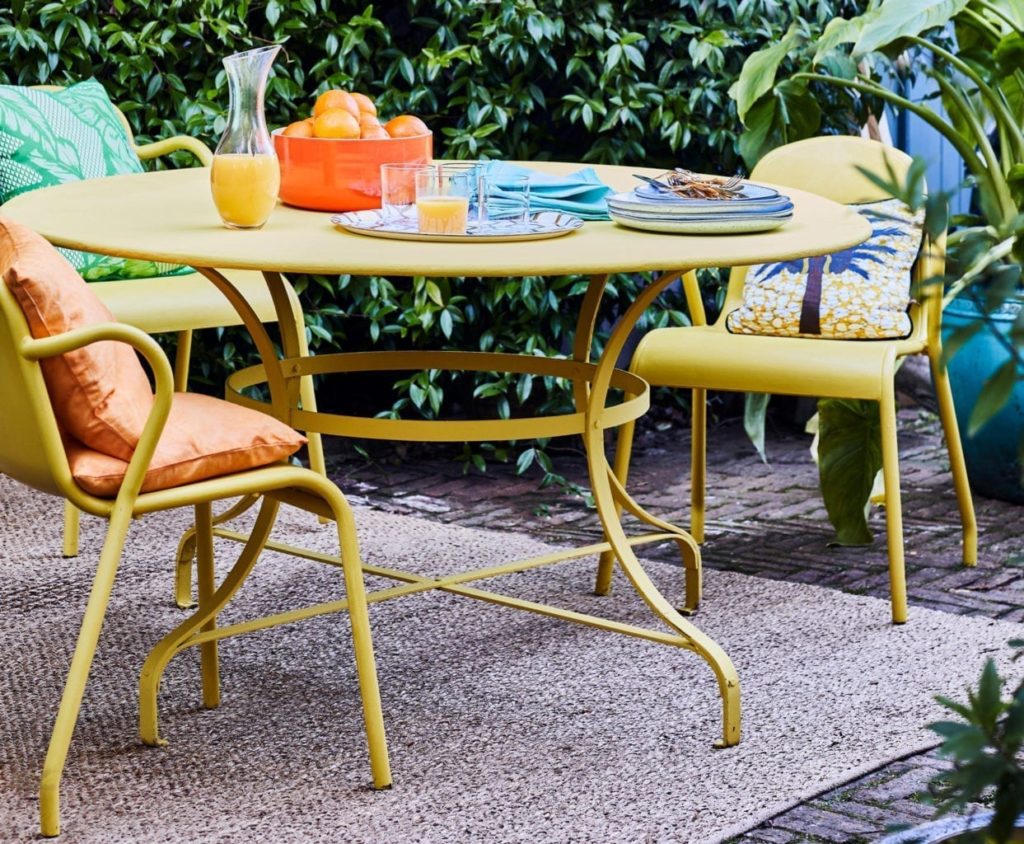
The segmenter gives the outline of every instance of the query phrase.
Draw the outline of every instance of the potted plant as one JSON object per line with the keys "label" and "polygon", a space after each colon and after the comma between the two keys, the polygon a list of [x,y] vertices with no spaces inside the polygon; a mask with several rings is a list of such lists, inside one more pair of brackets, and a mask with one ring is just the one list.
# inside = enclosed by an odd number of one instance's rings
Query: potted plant
{"label": "potted plant", "polygon": [[[850,111],[863,123],[870,114],[880,114],[886,105],[915,114],[951,143],[963,160],[976,200],[971,214],[955,219],[948,240],[947,277],[946,303],[953,303],[944,340],[947,359],[964,349],[964,358],[950,367],[970,475],[977,491],[1024,502],[1021,456],[1024,442],[1024,308],[1019,307],[1024,251],[1024,10],[1016,0],[881,0],[858,18],[831,20],[816,37],[795,27],[782,39],[750,56],[730,93],[747,128],[740,147],[749,165],[775,146],[819,133],[815,94],[823,85],[846,94]],[[946,197],[940,193],[924,196],[923,162],[906,185],[892,185],[882,173],[873,175],[912,206],[926,205],[930,230],[941,233],[947,227]],[[930,77],[947,116],[925,104],[915,103],[893,90],[892,82],[912,71]],[[847,496],[863,483],[835,484],[822,493]],[[831,435],[824,413],[819,434],[823,441]],[[985,470],[998,466],[998,483],[992,483]],[[856,516],[860,507],[834,508]],[[799,109],[800,119],[790,118]]]}

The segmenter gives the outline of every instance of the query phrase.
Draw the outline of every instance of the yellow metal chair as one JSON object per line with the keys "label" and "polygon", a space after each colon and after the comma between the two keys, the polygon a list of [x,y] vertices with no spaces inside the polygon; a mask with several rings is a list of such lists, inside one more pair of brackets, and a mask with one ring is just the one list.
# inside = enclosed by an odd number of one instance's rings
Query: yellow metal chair
{"label": "yellow metal chair", "polygon": [[[977,558],[977,528],[947,373],[941,359],[941,288],[930,284],[915,291],[920,301],[911,307],[913,329],[909,338],[897,340],[850,341],[729,334],[725,326],[726,316],[740,305],[747,268],[733,268],[720,318],[708,326],[695,276],[684,277],[684,287],[693,322],[691,327],[656,329],[645,336],[635,352],[629,369],[653,385],[692,389],[691,533],[701,543],[704,535],[706,463],[706,390],[788,394],[813,397],[852,398],[878,401],[880,409],[892,614],[894,624],[906,621],[906,595],[894,385],[896,360],[905,355],[924,354],[929,358],[963,526],[963,562],[974,566]],[[750,176],[754,180],[816,192],[843,204],[864,203],[889,198],[857,170],[858,165],[884,177],[887,163],[901,180],[912,161],[906,154],[865,138],[830,136],[806,140],[781,147],[763,157]],[[912,273],[916,283],[944,272],[944,238],[934,243],[926,238]],[[621,428],[614,471],[625,482],[632,446],[633,422]],[[607,591],[612,561],[605,555],[599,568],[598,591]]]}
{"label": "yellow metal chair", "polygon": [[[241,318],[225,297],[199,273],[185,275],[98,282],[92,282],[92,289],[120,321],[137,327],[148,333],[177,333],[177,343],[174,370],[175,390],[187,390],[193,331],[202,329],[242,325]],[[125,131],[140,159],[146,162],[179,151],[191,153],[204,168],[210,166],[213,156],[205,144],[193,137],[180,135],[143,145],[137,145],[130,124],[122,112],[117,110]],[[277,315],[270,291],[261,273],[255,271],[228,270],[222,271],[247,300],[263,322],[277,322]],[[65,505],[64,556],[74,556],[78,554],[79,511],[68,501]],[[284,281],[302,355],[308,354],[304,320],[300,302],[291,285]],[[310,468],[326,476],[326,470],[321,436],[310,432],[308,448]],[[304,408],[316,410],[312,379],[307,377],[301,381],[301,397]],[[186,585],[179,587],[178,602],[184,604],[189,597],[181,591]],[[36,86],[44,90],[60,90],[60,86]]]}
{"label": "yellow metal chair", "polygon": [[[94,325],[44,339],[33,339],[19,306],[5,284],[0,279],[0,378],[5,398],[0,413],[0,472],[33,487],[64,498],[77,508],[110,521],[43,767],[40,790],[41,833],[46,837],[60,834],[59,786],[86,683],[131,520],[148,513],[184,506],[195,507],[197,544],[198,610],[159,642],[147,658],[140,679],[140,733],[145,744],[159,744],[156,700],[161,675],[170,658],[185,648],[200,646],[203,700],[207,709],[219,706],[218,639],[308,617],[308,608],[217,629],[217,616],[248,575],[267,540],[281,502],[286,502],[337,522],[341,555],[335,563],[343,568],[347,600],[342,602],[350,615],[372,774],[375,787],[386,787],[391,781],[361,565],[352,511],[338,487],[317,472],[283,463],[153,492],[139,492],[171,406],[174,380],[171,367],[157,343],[139,328],[118,323]],[[74,481],[38,361],[106,340],[128,343],[146,359],[155,377],[155,401],[117,496],[110,500],[85,493]],[[218,588],[214,581],[212,502],[239,496],[262,496],[262,506],[250,536],[237,561]]]}

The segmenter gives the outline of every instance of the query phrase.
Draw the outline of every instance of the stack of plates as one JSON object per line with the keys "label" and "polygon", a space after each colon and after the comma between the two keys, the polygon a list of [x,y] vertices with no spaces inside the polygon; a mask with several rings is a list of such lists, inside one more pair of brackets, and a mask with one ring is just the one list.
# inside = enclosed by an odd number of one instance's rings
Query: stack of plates
{"label": "stack of plates", "polygon": [[788,197],[769,187],[743,182],[742,191],[730,199],[694,199],[681,197],[667,190],[646,183],[631,192],[612,195],[607,198],[608,211],[614,221],[628,227],[657,232],[687,234],[730,234],[767,231],[780,227],[793,217],[793,204]]}

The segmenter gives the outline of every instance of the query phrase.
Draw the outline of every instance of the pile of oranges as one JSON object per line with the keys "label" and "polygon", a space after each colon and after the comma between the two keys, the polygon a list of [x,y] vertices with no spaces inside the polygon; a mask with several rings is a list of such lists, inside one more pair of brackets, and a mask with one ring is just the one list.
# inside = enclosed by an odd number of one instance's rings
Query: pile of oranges
{"label": "pile of oranges", "polygon": [[380,139],[414,137],[426,134],[430,131],[423,121],[412,115],[401,115],[383,124],[379,120],[376,107],[372,99],[365,94],[337,89],[325,91],[317,98],[310,118],[291,123],[283,130],[283,134],[290,137],[309,137],[325,139]]}

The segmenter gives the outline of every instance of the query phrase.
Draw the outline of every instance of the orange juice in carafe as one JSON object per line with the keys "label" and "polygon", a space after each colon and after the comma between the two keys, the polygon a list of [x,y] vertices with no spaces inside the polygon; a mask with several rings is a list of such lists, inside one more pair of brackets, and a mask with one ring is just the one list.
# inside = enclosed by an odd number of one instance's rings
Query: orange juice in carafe
{"label": "orange juice in carafe", "polygon": [[211,170],[211,188],[214,202],[225,225],[238,228],[259,228],[265,223],[276,204],[280,182],[280,171],[277,157],[272,154],[251,154],[215,154]]}
{"label": "orange juice in carafe", "polygon": [[214,203],[225,225],[232,228],[259,228],[266,222],[276,203],[280,185],[280,170],[272,141],[266,126],[264,111],[264,95],[272,62],[281,48],[279,44],[233,54],[223,60],[229,88],[229,109],[223,134],[215,151],[211,174],[211,189]]}

